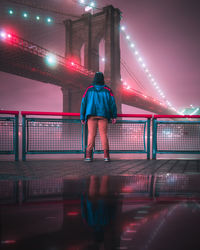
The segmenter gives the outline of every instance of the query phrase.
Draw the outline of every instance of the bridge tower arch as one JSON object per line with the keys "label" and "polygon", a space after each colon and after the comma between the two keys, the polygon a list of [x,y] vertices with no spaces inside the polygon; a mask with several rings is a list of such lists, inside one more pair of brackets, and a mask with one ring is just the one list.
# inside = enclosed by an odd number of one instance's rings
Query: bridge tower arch
{"label": "bridge tower arch", "polygon": [[[105,43],[105,59],[104,76],[108,81],[106,82],[112,89],[116,97],[117,104],[118,108],[118,113],[122,112],[121,111],[120,91],[118,91],[120,84],[121,75],[120,74],[120,17],[121,13],[120,10],[110,5],[103,8],[103,11],[96,13],[93,15],[89,13],[82,15],[80,19],[72,21],[71,19],[64,20],[65,27],[66,41],[65,54],[66,58],[73,58],[76,62],[81,64],[81,49],[84,44],[84,67],[95,72],[99,71],[99,45],[101,40],[104,39]],[[63,87],[63,112],[80,112],[80,103],[83,93],[79,90],[74,90]],[[89,81],[88,85],[91,83]]]}

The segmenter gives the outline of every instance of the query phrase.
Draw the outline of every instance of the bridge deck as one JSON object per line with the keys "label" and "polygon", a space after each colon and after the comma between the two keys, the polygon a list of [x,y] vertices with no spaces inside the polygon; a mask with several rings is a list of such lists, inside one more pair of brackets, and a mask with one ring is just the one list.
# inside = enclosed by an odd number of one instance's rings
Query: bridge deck
{"label": "bridge deck", "polygon": [[135,160],[113,160],[107,163],[103,162],[102,159],[95,159],[95,161],[90,163],[85,162],[79,159],[77,160],[38,160],[22,162],[6,161],[0,161],[0,179],[18,179],[41,178],[51,177],[60,178],[58,177],[66,178],[72,176],[76,176],[105,175],[124,175],[147,174],[164,174],[168,173],[187,174],[200,174],[200,160]]}

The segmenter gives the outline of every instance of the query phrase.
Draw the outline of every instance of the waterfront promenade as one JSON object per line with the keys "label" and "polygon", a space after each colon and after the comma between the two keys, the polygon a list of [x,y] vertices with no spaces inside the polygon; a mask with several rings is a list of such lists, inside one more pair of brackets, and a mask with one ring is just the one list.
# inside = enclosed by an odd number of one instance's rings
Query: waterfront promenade
{"label": "waterfront promenade", "polygon": [[133,175],[140,174],[144,175],[161,174],[200,174],[200,159],[179,160],[175,159],[163,160],[126,159],[114,159],[110,162],[105,162],[99,158],[90,163],[85,162],[81,159],[77,159],[57,160],[54,159],[50,160],[29,160],[25,162],[21,161],[17,162],[13,161],[0,161],[0,179],[21,179],[44,178],[49,178],[51,177],[55,178],[60,177],[67,178],[71,176],[84,177],[95,175],[99,176],[106,175],[114,176],[115,175]]}

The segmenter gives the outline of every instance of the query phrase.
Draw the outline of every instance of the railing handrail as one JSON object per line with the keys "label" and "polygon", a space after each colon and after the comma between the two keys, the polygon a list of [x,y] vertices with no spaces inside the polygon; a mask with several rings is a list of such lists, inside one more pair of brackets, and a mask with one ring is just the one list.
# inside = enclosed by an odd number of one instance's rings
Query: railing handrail
{"label": "railing handrail", "polygon": [[80,113],[74,113],[58,112],[48,112],[32,111],[21,111],[21,115],[23,116],[28,115],[37,115],[52,116],[80,116]]}
{"label": "railing handrail", "polygon": [[19,115],[19,111],[12,111],[4,110],[0,110],[0,114],[8,114]]}
{"label": "railing handrail", "polygon": [[[73,113],[57,112],[48,112],[32,111],[21,111],[21,115],[23,116],[28,115],[36,115],[53,116],[80,116],[80,113]],[[117,114],[117,117],[134,117],[138,118],[136,117],[145,118],[152,118],[152,115],[150,114]]]}
{"label": "railing handrail", "polygon": [[157,118],[200,118],[200,115],[155,115],[152,117]]}

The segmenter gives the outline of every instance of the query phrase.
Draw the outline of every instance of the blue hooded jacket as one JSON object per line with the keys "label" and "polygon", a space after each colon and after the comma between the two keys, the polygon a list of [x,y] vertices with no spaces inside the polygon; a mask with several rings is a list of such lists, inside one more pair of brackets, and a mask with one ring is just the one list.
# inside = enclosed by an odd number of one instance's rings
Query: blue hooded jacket
{"label": "blue hooded jacket", "polygon": [[88,116],[92,115],[93,116],[101,116],[106,118],[109,120],[112,118],[116,118],[117,116],[117,109],[115,101],[114,96],[111,89],[107,86],[106,85],[105,86],[103,73],[99,72],[98,71],[95,75],[92,85],[87,88],[83,96],[81,104],[80,117],[81,120],[83,120],[87,121]]}

